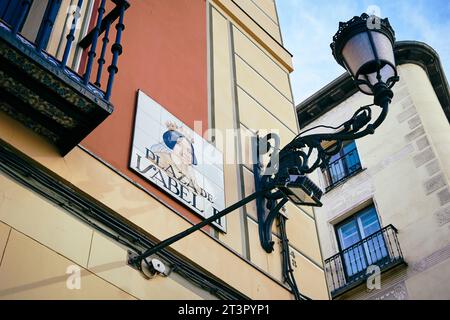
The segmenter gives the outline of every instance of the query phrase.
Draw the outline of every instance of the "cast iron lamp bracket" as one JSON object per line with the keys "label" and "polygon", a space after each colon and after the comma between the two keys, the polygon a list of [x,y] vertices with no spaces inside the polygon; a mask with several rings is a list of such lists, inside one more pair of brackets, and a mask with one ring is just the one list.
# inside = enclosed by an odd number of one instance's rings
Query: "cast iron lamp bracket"
{"label": "cast iron lamp bracket", "polygon": [[[323,204],[319,201],[323,192],[306,176],[319,168],[325,168],[329,163],[330,158],[341,150],[344,142],[359,139],[374,133],[376,128],[383,122],[387,114],[389,104],[393,96],[392,90],[382,83],[374,85],[374,104],[360,107],[349,120],[336,127],[317,126],[308,130],[324,127],[337,131],[333,133],[322,133],[307,135],[300,134],[283,148],[279,149],[279,138],[276,134],[271,133],[263,137],[255,137],[254,148],[256,157],[254,164],[255,190],[259,192],[264,189],[268,190],[256,198],[256,203],[260,242],[265,251],[269,253],[273,251],[272,230],[273,224],[280,213],[281,208],[286,204],[289,196],[289,188],[292,182],[296,182],[312,201],[298,200],[293,202],[299,205],[319,207]],[[376,119],[372,121],[372,108],[375,104],[381,106],[381,111]],[[265,168],[262,163],[261,156],[269,154],[270,160]],[[333,146],[329,148],[324,147],[324,142],[333,142]]]}
{"label": "cast iron lamp bracket", "polygon": [[[341,150],[344,142],[359,139],[374,133],[385,119],[393,96],[392,88],[399,79],[395,64],[393,49],[395,34],[387,18],[383,19],[363,13],[360,17],[356,16],[347,22],[341,22],[331,45],[333,55],[338,63],[347,69],[362,93],[373,96],[373,104],[360,107],[349,120],[336,127],[324,126],[318,126],[302,132],[280,150],[280,138],[273,133],[261,138],[257,137],[255,142],[256,150],[254,166],[255,186],[256,191],[267,188],[279,190],[276,192],[266,192],[256,199],[260,241],[263,248],[269,253],[273,251],[272,226],[286,198],[299,205],[321,206],[320,199],[322,191],[306,176],[319,168],[325,168],[329,163],[330,158]],[[334,130],[335,132],[304,135],[304,133],[321,127]],[[262,162],[262,156],[270,153],[270,160],[265,168]],[[375,120],[372,109],[374,105],[380,106],[381,110]],[[304,195],[299,198],[297,192],[291,190],[300,190]],[[326,148],[331,143],[332,147]]]}

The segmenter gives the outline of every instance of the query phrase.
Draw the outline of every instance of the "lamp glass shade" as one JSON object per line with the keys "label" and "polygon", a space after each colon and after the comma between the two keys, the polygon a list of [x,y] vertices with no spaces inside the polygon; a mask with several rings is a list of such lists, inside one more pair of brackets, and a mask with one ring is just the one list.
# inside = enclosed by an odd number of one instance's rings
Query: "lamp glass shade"
{"label": "lamp glass shade", "polygon": [[338,30],[334,37],[331,46],[335,59],[340,65],[344,66],[351,75],[359,89],[365,94],[374,95],[374,88],[379,87],[380,84],[389,88],[393,86],[398,79],[394,53],[395,33],[390,24],[387,18],[383,19],[363,13],[360,17],[356,16],[347,22],[340,22]]}
{"label": "lamp glass shade", "polygon": [[342,51],[342,55],[348,70],[354,78],[359,70],[363,65],[375,60],[374,52],[369,39],[368,32],[362,32],[352,37],[345,45]]}
{"label": "lamp glass shade", "polygon": [[[388,83],[389,79],[396,76],[394,52],[391,41],[384,33],[373,31],[367,31],[355,35],[346,43],[342,51],[342,55],[346,65],[353,78],[360,81],[358,84],[360,90],[367,94],[373,94],[371,87],[379,82]],[[380,79],[377,78],[379,69]],[[362,83],[367,82],[368,84]]]}

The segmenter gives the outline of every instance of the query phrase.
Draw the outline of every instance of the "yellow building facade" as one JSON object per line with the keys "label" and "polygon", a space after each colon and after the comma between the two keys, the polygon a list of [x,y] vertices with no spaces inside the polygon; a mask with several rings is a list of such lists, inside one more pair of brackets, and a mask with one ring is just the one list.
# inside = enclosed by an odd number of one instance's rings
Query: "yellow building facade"
{"label": "yellow building facade", "polygon": [[[259,242],[256,205],[252,203],[226,216],[226,232],[210,228],[195,233],[175,243],[157,256],[167,268],[167,273],[148,279],[127,264],[128,251],[142,250],[188,228],[199,219],[187,209],[160,195],[162,191],[135,178],[123,170],[128,160],[109,161],[106,155],[96,151],[96,130],[106,130],[110,117],[64,155],[45,136],[43,127],[30,126],[31,119],[14,115],[12,99],[2,103],[0,115],[1,164],[0,183],[0,299],[286,299],[294,299],[291,290],[284,282],[278,229],[273,228],[274,252],[266,254]],[[271,0],[249,1],[213,0],[198,0],[203,11],[206,40],[205,78],[207,82],[204,113],[208,121],[206,139],[222,152],[225,163],[223,167],[225,206],[231,205],[255,191],[251,161],[251,138],[259,132],[278,132],[283,146],[298,133],[298,124],[288,75],[293,71],[292,57],[283,45],[275,2]],[[316,223],[317,218],[312,208],[300,207],[288,203],[286,209],[291,261],[300,292],[312,299],[329,299]],[[135,84],[126,67],[143,54],[130,40],[123,44],[123,66],[118,73],[112,100],[116,113],[134,109],[134,100],[128,106],[120,96],[129,86],[136,92],[146,85]],[[74,34],[75,41],[67,63],[76,71],[85,63],[86,53],[80,44],[93,25],[90,17],[99,5],[99,1],[85,1],[81,9],[81,25]],[[180,7],[153,7],[153,1],[126,7],[124,24],[133,23],[124,33],[123,38],[145,36],[146,28],[141,29],[142,35],[133,34],[133,25],[144,22],[132,16],[148,11],[184,9],[185,1],[179,1]],[[58,51],[69,1],[63,1],[53,31],[45,48],[58,59],[63,59]],[[32,7],[24,26],[23,35],[33,43],[35,35],[27,35],[27,22],[30,26],[43,9]],[[5,74],[2,70],[2,89],[18,96]],[[107,150],[122,142],[102,140],[103,147]],[[155,73],[156,83],[170,86],[162,74]],[[236,133],[219,143],[220,134],[229,130]],[[2,60],[7,56],[9,42],[2,41]],[[189,116],[176,116],[192,127]],[[152,60],[152,52],[145,52],[147,58]],[[159,42],[146,36],[147,41]],[[144,62],[140,68],[148,68]],[[149,67],[148,75],[154,71]]]}

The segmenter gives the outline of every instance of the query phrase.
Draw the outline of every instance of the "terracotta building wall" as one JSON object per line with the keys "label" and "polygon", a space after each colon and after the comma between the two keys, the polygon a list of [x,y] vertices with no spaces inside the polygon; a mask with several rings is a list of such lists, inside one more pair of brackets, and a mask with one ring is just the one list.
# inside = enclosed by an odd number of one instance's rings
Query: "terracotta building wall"
{"label": "terracotta building wall", "polygon": [[[159,198],[193,221],[199,221],[196,217],[180,204],[145,180],[133,173],[128,167],[133,131],[133,127],[136,104],[136,94],[138,89],[142,90],[191,128],[194,126],[194,121],[203,121],[203,128],[207,128],[208,111],[207,102],[207,66],[206,5],[204,0],[180,0],[174,1],[146,0],[144,1],[133,1],[125,16],[125,28],[122,40],[123,52],[119,59],[119,70],[114,85],[112,100],[115,108],[113,114],[87,138],[82,143],[88,150],[152,192]],[[114,41],[114,32],[109,41]]]}

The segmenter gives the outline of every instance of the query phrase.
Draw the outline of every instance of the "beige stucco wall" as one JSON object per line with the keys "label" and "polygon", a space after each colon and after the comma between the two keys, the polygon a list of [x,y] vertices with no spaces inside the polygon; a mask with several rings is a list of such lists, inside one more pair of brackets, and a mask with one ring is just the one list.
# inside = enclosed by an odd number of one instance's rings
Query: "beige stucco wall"
{"label": "beige stucco wall", "polygon": [[259,7],[253,6],[246,11],[238,5],[232,0],[209,0],[216,8],[222,10],[226,16],[230,17],[238,26],[244,30],[262,47],[273,56],[274,59],[290,72],[294,71],[293,70],[292,55],[283,47],[282,43],[278,41],[260,25],[261,21],[260,19],[255,19],[262,7],[265,13],[272,12],[271,15],[272,20],[278,23],[278,21],[275,17],[274,9],[269,9],[276,4],[273,0],[264,0],[260,2],[258,1]]}
{"label": "beige stucco wall", "polygon": [[[392,224],[399,230],[398,238],[408,267],[393,276],[382,277],[382,289],[370,293],[363,290],[359,293],[349,294],[345,298],[415,298],[446,299],[450,298],[450,223],[450,195],[449,190],[450,150],[450,127],[426,73],[420,66],[413,64],[405,64],[398,67],[401,81],[394,86],[394,98],[387,118],[375,134],[356,141],[357,149],[364,170],[341,185],[328,192],[322,197],[324,206],[315,211],[324,258],[330,257],[338,252],[337,241],[334,230],[334,225],[362,207],[373,202],[377,210],[382,227]],[[359,106],[371,103],[371,97],[357,93],[312,123],[308,127],[323,124],[335,125],[348,119]],[[311,176],[324,190],[326,186],[322,174],[318,171]]]}
{"label": "beige stucco wall", "polygon": [[[289,78],[290,71],[273,52],[266,50],[259,37],[255,36],[263,24],[260,8],[250,1],[240,7],[257,20],[259,25],[251,25],[253,32],[248,32],[236,18],[237,15],[231,15],[215,1],[210,1],[212,32],[211,40],[212,54],[211,59],[212,75],[211,84],[214,98],[211,104],[213,115],[213,127],[219,130],[238,129],[240,134],[234,139],[226,139],[226,147],[223,151],[226,159],[233,159],[233,164],[226,165],[225,179],[226,189],[226,204],[230,205],[237,200],[254,192],[254,183],[251,153],[251,138],[258,132],[275,132],[280,135],[282,146],[292,140],[298,131],[298,127]],[[316,299],[328,299],[322,264],[322,259],[315,225],[314,214],[311,208],[299,208],[292,204],[286,206],[289,217],[287,229],[293,255],[297,280],[302,293]],[[249,259],[253,263],[279,281],[283,282],[279,238],[274,235],[276,243],[274,252],[268,255],[260,246],[258,233],[256,207],[254,202],[232,216],[228,216],[228,229],[226,234],[219,234],[219,238]],[[264,1],[267,13],[271,13],[278,29],[278,20],[271,0]],[[273,229],[275,235],[278,231],[275,225]],[[235,188],[242,184],[244,189]],[[228,9],[233,10],[234,6],[229,5]]]}
{"label": "beige stucco wall", "polygon": [[[152,281],[147,281],[138,273],[131,270],[126,264],[127,249],[101,234],[60,208],[33,193],[1,173],[0,178],[1,201],[0,206],[1,235],[0,240],[0,252],[4,253],[0,262],[0,299],[28,299],[32,298],[53,299],[121,299],[125,298],[152,299],[193,299],[212,298],[200,290],[195,291],[186,281],[180,284],[172,278],[157,278]],[[65,274],[69,266],[78,266],[81,270],[81,289],[72,291],[65,286],[70,274]]]}

